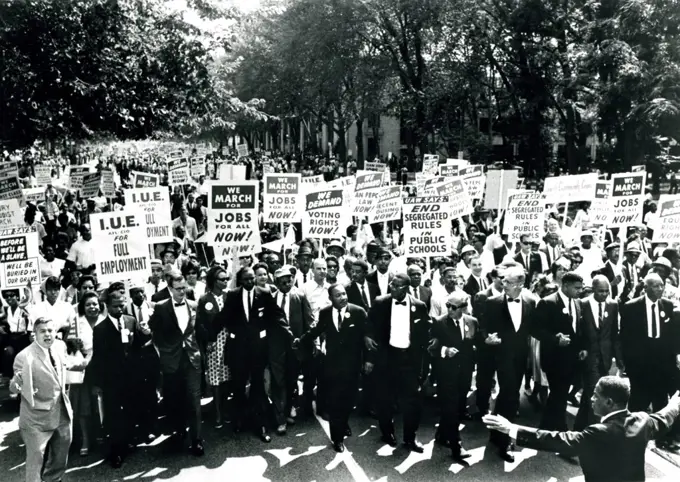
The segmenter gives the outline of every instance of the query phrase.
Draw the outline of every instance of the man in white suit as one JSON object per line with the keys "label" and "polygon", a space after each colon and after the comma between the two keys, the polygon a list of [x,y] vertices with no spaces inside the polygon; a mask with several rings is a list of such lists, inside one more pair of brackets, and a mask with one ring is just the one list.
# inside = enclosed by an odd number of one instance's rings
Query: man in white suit
{"label": "man in white suit", "polygon": [[[72,408],[65,392],[66,352],[64,343],[56,339],[57,327],[51,319],[39,318],[34,322],[35,341],[18,354],[14,362],[14,376],[10,383],[11,393],[21,394],[19,426],[21,435],[26,447],[26,482],[56,482],[61,480],[66,469],[72,434]],[[84,368],[68,366],[69,371]]]}

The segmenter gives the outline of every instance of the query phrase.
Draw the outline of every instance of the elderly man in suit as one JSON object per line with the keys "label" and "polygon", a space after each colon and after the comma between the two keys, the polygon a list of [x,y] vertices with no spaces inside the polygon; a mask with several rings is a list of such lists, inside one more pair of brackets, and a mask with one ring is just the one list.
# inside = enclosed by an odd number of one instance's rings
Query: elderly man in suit
{"label": "elderly man in suit", "polygon": [[438,382],[437,387],[437,397],[440,404],[440,417],[437,441],[451,448],[453,458],[459,460],[471,456],[462,447],[459,430],[459,414],[466,410],[467,397],[474,367],[474,354],[479,335],[478,321],[473,317],[465,314],[468,305],[467,294],[456,292],[449,296],[446,304],[448,314],[433,320],[430,335],[431,340],[428,349],[433,359],[433,365]]}
{"label": "elderly man in suit", "polygon": [[432,293],[431,288],[427,287],[422,284],[423,271],[421,267],[416,264],[410,264],[407,269],[407,273],[411,281],[410,293],[415,299],[424,302],[429,312]]}
{"label": "elderly man in suit", "polygon": [[563,276],[560,291],[541,299],[537,305],[536,314],[532,335],[541,342],[540,349],[540,361],[547,378],[550,390],[540,427],[546,430],[567,430],[566,409],[570,386],[576,383],[580,367],[579,362],[586,360],[588,347],[585,345],[584,338],[579,326],[581,307],[578,300],[583,287],[583,279],[578,273],[568,272]]}
{"label": "elderly man in suit", "polygon": [[128,445],[132,440],[134,428],[133,407],[137,401],[135,387],[129,382],[138,368],[136,361],[131,355],[133,341],[137,334],[135,318],[123,314],[125,299],[123,294],[118,291],[108,291],[106,299],[107,317],[93,328],[93,355],[87,370],[96,394],[102,396],[104,411],[104,428],[110,438],[109,461],[113,468],[120,468],[127,453]]}
{"label": "elderly man in suit", "polygon": [[623,367],[623,363],[618,336],[619,307],[617,302],[609,299],[610,287],[608,279],[603,275],[596,275],[592,281],[593,294],[584,299],[579,300],[581,316],[579,322],[581,334],[587,354],[586,362],[582,370],[583,384],[583,392],[579,409],[574,426],[574,430],[582,430],[587,426],[594,422],[595,418],[590,402],[595,386],[598,380],[609,373],[614,356],[619,369]]}
{"label": "elderly man in suit", "polygon": [[[277,431],[280,435],[286,432],[286,423],[293,424],[295,421],[295,400],[298,389],[298,377],[301,371],[304,375],[303,398],[302,405],[311,413],[313,389],[316,375],[312,358],[315,348],[293,350],[292,346],[286,345],[285,380],[282,386],[277,386],[278,390],[272,390],[272,398],[275,406],[278,426]],[[300,290],[294,287],[295,267],[285,264],[274,273],[277,290],[274,296],[276,303],[284,312],[293,337],[297,338],[310,329],[314,321],[309,303]]]}
{"label": "elderly man in suit", "polygon": [[[520,266],[513,266],[503,271],[503,282],[504,294],[487,299],[480,321],[480,329],[485,351],[491,365],[490,373],[497,372],[499,388],[499,393],[496,400],[495,413],[513,420],[519,408],[519,393],[528,358],[530,332],[536,309],[536,299],[529,293],[523,291],[525,280],[525,270]],[[510,453],[513,448],[509,439],[492,432],[491,441],[498,447],[501,458],[508,462],[514,462],[514,456]]]}
{"label": "elderly man in suit", "polygon": [[[677,321],[674,317],[672,301],[662,298],[664,283],[659,275],[650,272],[644,279],[645,294],[626,303],[621,309],[620,336],[622,354],[625,366],[631,385],[631,394],[629,406],[631,410],[646,410],[651,403],[654,410],[658,411],[665,405],[677,379],[678,368],[680,362]],[[656,445],[666,445],[668,441],[659,439]]]}
{"label": "elderly man in suit", "polygon": [[[244,425],[248,404],[251,409],[253,421],[261,440],[266,443],[272,442],[268,430],[267,415],[269,406],[265,388],[265,370],[271,361],[272,348],[280,347],[283,343],[292,341],[292,334],[286,318],[285,311],[279,307],[271,293],[255,286],[255,276],[252,268],[243,268],[239,274],[241,287],[228,292],[224,307],[218,319],[219,323],[227,329],[229,336],[227,341],[225,358],[231,372],[235,406],[235,418],[234,431],[241,431]],[[250,402],[246,397],[246,386],[250,379]]]}
{"label": "elderly man in suit", "polygon": [[56,339],[58,326],[51,319],[39,318],[34,322],[35,341],[17,355],[14,361],[14,375],[10,383],[10,392],[21,395],[19,422],[19,429],[26,448],[26,482],[54,482],[62,480],[66,469],[72,433],[72,408],[65,390],[65,370],[83,369],[85,367],[66,366],[66,352],[64,343]]}
{"label": "elderly man in suit", "polygon": [[578,456],[586,482],[645,481],[645,454],[648,441],[668,431],[680,411],[680,393],[676,392],[665,407],[658,412],[650,415],[643,412],[630,412],[627,408],[630,392],[627,380],[613,376],[605,376],[598,381],[591,400],[593,411],[601,422],[589,426],[585,430],[565,432],[537,430],[512,424],[501,416],[489,415],[483,419],[489,430],[503,432],[516,440],[518,445],[538,450],[572,454]]}
{"label": "elderly man in suit", "polygon": [[188,424],[191,443],[191,453],[195,456],[203,456],[204,446],[201,436],[201,407],[200,403],[202,366],[199,344],[203,345],[208,339],[208,334],[201,326],[196,324],[196,303],[186,299],[187,284],[182,274],[176,270],[172,270],[166,276],[171,297],[156,304],[148,324],[150,330],[141,330],[145,335],[151,334],[153,342],[158,351],[163,382],[164,403],[167,411],[167,415],[174,432],[171,442],[170,449],[181,450]]}
{"label": "elderly man in suit", "polygon": [[425,450],[416,440],[416,434],[420,421],[421,410],[420,381],[423,356],[429,343],[430,320],[424,303],[414,299],[408,292],[411,279],[405,274],[397,273],[390,283],[390,294],[377,298],[369,313],[369,339],[366,344],[372,349],[376,349],[375,354],[366,370],[370,372],[375,364],[375,374],[378,385],[378,419],[383,441],[391,446],[397,446],[394,425],[395,402],[401,397],[400,405],[403,415],[404,444],[407,449],[421,454]]}
{"label": "elderly man in suit", "polygon": [[325,336],[326,356],[323,366],[322,375],[327,400],[325,404],[328,410],[331,440],[335,451],[340,453],[344,452],[344,437],[352,434],[348,421],[354,404],[363,358],[365,342],[364,338],[367,331],[367,315],[363,308],[349,303],[345,288],[337,283],[330,286],[328,290],[332,305],[320,310],[318,323],[308,331],[297,341],[296,345],[310,344],[313,340],[321,336]]}

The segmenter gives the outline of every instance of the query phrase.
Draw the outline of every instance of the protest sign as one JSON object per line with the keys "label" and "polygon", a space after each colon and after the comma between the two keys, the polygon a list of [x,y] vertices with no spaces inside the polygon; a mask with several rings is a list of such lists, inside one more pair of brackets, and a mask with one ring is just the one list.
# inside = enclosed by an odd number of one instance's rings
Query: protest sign
{"label": "protest sign", "polygon": [[101,177],[100,173],[88,173],[83,176],[82,182],[82,186],[80,189],[80,196],[84,199],[92,198],[97,196],[99,192],[101,184]]}
{"label": "protest sign", "polygon": [[429,191],[434,190],[437,186],[447,181],[447,178],[439,176],[431,177],[425,180],[423,184],[423,192],[429,195],[434,195],[434,193]]}
{"label": "protest sign", "polygon": [[377,204],[375,208],[369,216],[369,223],[376,223],[402,219],[401,218],[402,206],[403,202],[402,195],[402,186],[386,186],[379,189]]}
{"label": "protest sign", "polygon": [[644,200],[644,191],[646,174],[644,171],[635,173],[620,173],[612,175],[612,188],[609,200],[609,215],[608,226],[623,226],[642,223],[642,211]]}
{"label": "protest sign", "polygon": [[[352,175],[353,176],[346,176],[336,179],[327,183],[325,183],[325,187],[330,190],[335,189],[343,189],[343,199],[346,206],[351,206],[352,201],[355,189],[356,181],[356,176]],[[305,186],[307,191],[311,188],[312,184],[308,184]]]}
{"label": "protest sign", "polygon": [[653,232],[653,242],[673,244],[680,241],[680,195],[661,195],[658,202],[658,217],[655,224]]}
{"label": "protest sign", "polygon": [[387,166],[387,164],[379,162],[371,162],[368,161],[364,162],[364,170],[369,171],[375,171],[384,172]]}
{"label": "protest sign", "polygon": [[276,223],[289,222],[300,222],[302,218],[303,202],[301,187],[301,174],[264,174],[264,222],[272,222]]}
{"label": "protest sign", "polygon": [[522,236],[527,235],[531,241],[539,241],[543,238],[544,232],[544,221],[545,203],[543,194],[533,191],[526,191],[518,192],[511,190],[508,194],[508,204],[505,213],[505,220],[503,224],[503,234],[508,235],[511,242],[519,242]]}
{"label": "protest sign", "polygon": [[468,195],[466,186],[462,179],[458,178],[448,178],[446,182],[438,185],[434,188],[435,195],[442,197],[447,197],[450,203],[449,212],[453,218],[459,218],[465,215],[472,213],[473,209],[472,202]]}
{"label": "protest sign", "polygon": [[183,151],[181,150],[176,150],[172,152],[170,152],[169,157],[171,160],[180,159],[183,155]]}
{"label": "protest sign", "polygon": [[[461,158],[447,158],[445,162],[446,165],[455,165],[461,168],[469,165],[469,161],[466,160]],[[462,154],[462,151],[459,151],[459,155]]]}
{"label": "protest sign", "polygon": [[40,187],[38,188],[32,188],[22,189],[23,197],[26,203],[30,202],[36,206],[40,203],[45,201],[45,187]]}
{"label": "protest sign", "polygon": [[595,185],[595,195],[588,211],[590,219],[590,224],[598,226],[606,226],[609,218],[609,199],[611,188],[611,181],[604,181],[598,180]]}
{"label": "protest sign", "polygon": [[33,287],[40,285],[39,252],[39,244],[38,235],[34,228],[26,226],[16,226],[5,229],[0,229],[0,285],[3,289],[24,287],[30,282]]}
{"label": "protest sign", "polygon": [[262,163],[262,169],[263,175],[266,174],[274,173],[274,171],[271,160],[264,160]]}
{"label": "protest sign", "polygon": [[383,172],[373,172],[359,171],[356,176],[356,182],[353,196],[352,209],[353,214],[362,218],[369,216],[371,212],[375,207],[380,188],[383,182],[384,176]]}
{"label": "protest sign", "polygon": [[518,170],[489,170],[486,176],[486,185],[484,199],[484,207],[487,209],[495,209],[499,210],[505,208],[507,204],[507,196],[508,190],[516,188],[517,184],[518,174]]}
{"label": "protest sign", "polygon": [[19,181],[17,177],[8,177],[10,178],[0,179],[0,200],[9,199],[18,199],[22,205],[24,201],[23,196],[21,183]]}
{"label": "protest sign", "polygon": [[234,246],[247,245],[253,246],[259,237],[258,219],[259,197],[259,181],[220,181],[209,184],[208,203],[208,244],[213,246],[222,245],[230,245]]}
{"label": "protest sign", "polygon": [[241,144],[237,145],[237,151],[238,157],[247,157],[248,155],[248,148],[247,144]]}
{"label": "protest sign", "polygon": [[443,164],[438,166],[439,171],[439,175],[445,177],[454,177],[458,176],[458,174],[459,166],[455,165],[449,165]]}
{"label": "protest sign", "polygon": [[35,165],[34,168],[35,176],[38,186],[46,186],[52,183],[51,174],[51,166],[42,164],[40,165]]}
{"label": "protest sign", "polygon": [[25,224],[19,202],[17,199],[9,199],[0,201],[0,229],[4,229],[15,226],[21,226]]}
{"label": "protest sign", "polygon": [[160,176],[153,174],[132,171],[130,174],[131,182],[133,188],[137,188],[156,187],[160,185]]}
{"label": "protest sign", "polygon": [[92,241],[97,248],[95,252],[95,263],[98,282],[111,282],[129,279],[142,279],[148,276],[150,268],[150,258],[144,213],[132,207],[126,207],[124,211],[90,214]]}
{"label": "protest sign", "polygon": [[124,192],[126,206],[133,207],[144,214],[146,230],[145,236],[148,244],[172,242],[173,240],[171,211],[170,207],[169,190],[165,187],[159,186],[159,187],[127,189]]}
{"label": "protest sign", "polygon": [[325,187],[321,188],[314,188],[305,194],[305,207],[302,222],[303,236],[324,239],[333,239],[342,238],[346,233],[347,226],[351,224],[351,212],[350,207],[345,200],[342,189],[334,189],[330,190]]}
{"label": "protest sign", "polygon": [[168,160],[167,164],[168,176],[168,184],[171,186],[189,184],[190,182],[189,162],[185,157],[180,159],[176,159]]}
{"label": "protest sign", "polygon": [[449,201],[448,197],[429,196],[403,199],[403,215],[404,255],[418,257],[450,255],[452,242],[451,227],[451,217],[448,211]]}
{"label": "protest sign", "polygon": [[572,175],[549,177],[545,179],[543,191],[546,199],[546,203],[552,204],[559,203],[564,203],[580,201],[593,201],[595,193],[595,184],[598,180],[597,172],[587,174]]}
{"label": "protest sign", "polygon": [[431,175],[433,176],[437,174],[438,170],[438,166],[439,162],[438,163],[439,156],[435,154],[424,154],[423,160],[422,173]]}
{"label": "protest sign", "polygon": [[5,179],[9,177],[18,177],[19,163],[14,161],[10,161],[8,162],[4,162],[0,163],[0,180]]}
{"label": "protest sign", "polygon": [[86,174],[90,173],[90,168],[87,166],[69,166],[68,181],[69,179],[68,186],[69,188],[76,191],[81,189],[83,183],[83,179]]}
{"label": "protest sign", "polygon": [[198,178],[205,175],[205,158],[201,157],[195,157],[190,159],[190,174],[192,178]]}
{"label": "protest sign", "polygon": [[310,185],[320,184],[324,182],[323,175],[314,175],[316,176],[312,176],[302,177],[301,180],[303,184],[312,184]]}
{"label": "protest sign", "polygon": [[219,166],[219,181],[246,181],[246,166],[242,165],[237,165],[224,163]]}
{"label": "protest sign", "polygon": [[482,165],[471,165],[459,168],[458,173],[459,177],[462,178],[467,188],[470,199],[482,199],[484,192],[485,182],[484,169]]}
{"label": "protest sign", "polygon": [[110,169],[103,169],[101,172],[101,189],[103,196],[108,197],[114,197],[115,191],[114,172]]}
{"label": "protest sign", "polygon": [[635,166],[631,166],[631,172],[639,172],[646,171],[646,169],[645,165],[633,165]]}

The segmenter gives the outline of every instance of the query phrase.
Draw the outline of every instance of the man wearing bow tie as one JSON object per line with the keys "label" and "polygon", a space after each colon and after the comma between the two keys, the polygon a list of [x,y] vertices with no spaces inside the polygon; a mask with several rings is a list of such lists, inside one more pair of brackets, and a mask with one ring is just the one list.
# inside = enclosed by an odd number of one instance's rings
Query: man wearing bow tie
{"label": "man wearing bow tie", "polygon": [[619,308],[618,303],[609,298],[610,285],[606,275],[595,275],[592,281],[593,294],[584,299],[579,300],[581,316],[579,321],[585,348],[588,354],[582,373],[583,381],[583,393],[574,426],[574,430],[581,430],[596,421],[592,409],[591,398],[598,380],[602,377],[608,375],[612,364],[612,358],[616,357],[616,362],[619,368],[623,368],[623,363],[618,336],[618,330]]}
{"label": "man wearing bow tie", "polygon": [[400,405],[403,415],[404,444],[407,449],[421,454],[425,450],[416,440],[416,432],[420,423],[421,403],[419,389],[422,363],[429,341],[430,322],[425,304],[415,299],[408,293],[410,282],[408,275],[400,273],[395,275],[390,284],[390,295],[377,297],[369,312],[369,339],[367,343],[371,349],[378,348],[370,358],[374,363],[369,363],[368,371],[375,365],[376,379],[378,383],[378,419],[383,441],[391,446],[397,446],[394,425],[394,416],[397,397],[401,399]]}
{"label": "man wearing bow tie", "polygon": [[587,350],[579,323],[581,311],[578,299],[583,287],[583,278],[577,273],[567,272],[562,279],[562,286],[559,291],[542,299],[538,302],[532,335],[540,341],[540,361],[547,378],[549,386],[549,394],[540,427],[541,429],[563,431],[567,430],[566,415],[567,401],[571,385],[576,383],[581,361],[587,358]]}
{"label": "man wearing bow tie", "polygon": [[299,345],[310,345],[312,341],[321,336],[325,336],[326,354],[321,375],[327,399],[325,405],[329,414],[330,434],[334,450],[340,453],[345,451],[343,437],[352,435],[348,422],[357,390],[364,350],[364,338],[367,327],[367,318],[365,310],[358,306],[348,303],[345,288],[337,283],[330,286],[328,290],[332,305],[324,308],[319,312],[319,322],[300,338]]}
{"label": "man wearing bow tie", "polygon": [[[228,292],[222,312],[218,316],[219,329],[225,326],[229,334],[225,350],[225,360],[230,369],[234,393],[235,413],[234,431],[240,432],[243,428],[248,407],[251,409],[253,423],[261,440],[266,443],[271,442],[267,420],[269,403],[265,390],[265,370],[270,362],[270,357],[284,341],[290,345],[292,334],[286,319],[285,311],[278,305],[270,292],[255,286],[255,276],[252,268],[244,268],[237,274],[242,286]],[[246,397],[246,386],[250,379],[250,401]]]}
{"label": "man wearing bow tie", "polygon": [[71,439],[73,413],[69,399],[66,395],[65,372],[76,367],[65,367],[66,352],[64,343],[56,339],[58,325],[46,318],[38,318],[34,324],[35,341],[17,355],[14,361],[14,376],[10,383],[10,392],[21,395],[19,428],[26,450],[26,482],[57,481],[62,479],[66,470]]}
{"label": "man wearing bow tie", "polygon": [[[191,441],[191,453],[195,456],[201,456],[205,453],[201,436],[201,407],[200,403],[201,389],[201,356],[198,344],[208,343],[208,335],[202,326],[196,324],[196,303],[186,299],[187,282],[180,272],[173,269],[166,276],[171,297],[156,304],[149,322],[149,326],[153,341],[158,351],[163,382],[164,402],[169,420],[174,431],[170,446],[173,450],[181,450],[188,424]],[[148,334],[145,329],[141,332]]]}
{"label": "man wearing bow tie", "polygon": [[[626,371],[630,379],[631,389],[629,407],[631,411],[645,411],[651,402],[654,411],[660,410],[665,406],[677,380],[678,365],[680,367],[680,350],[676,325],[678,321],[674,317],[672,301],[662,298],[664,283],[659,275],[650,272],[644,279],[645,294],[626,303],[621,310],[620,336],[622,353]],[[658,440],[658,445],[664,445],[666,440]]]}
{"label": "man wearing bow tie", "polygon": [[118,291],[108,291],[106,302],[108,317],[93,328],[93,356],[87,369],[96,393],[102,395],[104,410],[104,428],[110,438],[109,461],[113,468],[120,468],[127,453],[128,445],[132,440],[134,426],[133,411],[136,395],[130,382],[137,367],[131,354],[131,346],[136,335],[135,319],[123,313],[126,298]]}
{"label": "man wearing bow tie", "polygon": [[[487,299],[484,308],[481,312],[480,327],[481,337],[484,343],[484,351],[490,375],[497,372],[499,391],[494,412],[511,420],[515,418],[519,407],[519,393],[528,358],[530,329],[536,306],[536,299],[529,293],[523,292],[525,281],[525,269],[517,264],[502,271],[504,294]],[[506,461],[513,462],[515,458],[510,452],[513,448],[508,437],[492,432],[490,436],[491,441],[498,447],[500,456]]]}

